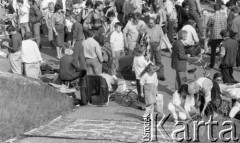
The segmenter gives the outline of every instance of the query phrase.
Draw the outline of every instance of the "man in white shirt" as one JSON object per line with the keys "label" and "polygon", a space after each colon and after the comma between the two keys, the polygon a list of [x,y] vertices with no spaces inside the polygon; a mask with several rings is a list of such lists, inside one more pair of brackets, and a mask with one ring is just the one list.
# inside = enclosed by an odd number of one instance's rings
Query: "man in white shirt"
{"label": "man in white shirt", "polygon": [[17,3],[19,7],[18,9],[19,19],[19,20],[21,31],[22,36],[23,38],[26,32],[30,32],[29,21],[29,6],[23,3],[25,2],[22,0],[18,0]]}
{"label": "man in white shirt", "polygon": [[43,61],[37,44],[35,41],[31,40],[31,34],[30,32],[26,32],[24,36],[25,40],[23,41],[22,42],[22,60],[24,67],[24,74],[25,76],[33,78],[38,79],[38,78],[41,73],[40,69],[40,65]]}
{"label": "man in white shirt", "polygon": [[186,25],[181,29],[187,31],[188,33],[187,32],[187,36],[186,40],[183,41],[184,46],[192,46],[196,45],[199,41],[199,39],[197,33],[195,29],[196,25],[195,21],[191,20],[189,20],[187,25]]}

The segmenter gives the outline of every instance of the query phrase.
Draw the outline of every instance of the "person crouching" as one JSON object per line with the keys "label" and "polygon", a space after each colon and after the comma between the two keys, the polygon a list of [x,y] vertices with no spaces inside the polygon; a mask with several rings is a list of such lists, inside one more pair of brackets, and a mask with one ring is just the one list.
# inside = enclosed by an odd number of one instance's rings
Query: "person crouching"
{"label": "person crouching", "polygon": [[60,81],[64,82],[66,81],[70,82],[75,80],[79,78],[83,78],[86,75],[87,71],[83,69],[82,69],[79,67],[77,62],[75,58],[72,56],[73,52],[71,49],[66,49],[65,52],[66,55],[65,56],[61,58],[60,63],[60,70],[59,75]]}

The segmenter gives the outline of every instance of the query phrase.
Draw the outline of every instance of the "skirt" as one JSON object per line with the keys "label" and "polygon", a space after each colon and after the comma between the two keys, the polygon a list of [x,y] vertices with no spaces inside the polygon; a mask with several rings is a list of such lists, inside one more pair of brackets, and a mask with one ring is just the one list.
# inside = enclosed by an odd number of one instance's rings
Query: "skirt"
{"label": "skirt", "polygon": [[154,85],[156,84],[145,84],[144,87],[144,94],[145,98],[146,106],[156,103],[157,88],[158,87]]}
{"label": "skirt", "polygon": [[58,24],[60,25],[55,25],[55,28],[58,33],[58,36],[54,35],[55,46],[59,47],[63,47],[64,45],[64,24]]}

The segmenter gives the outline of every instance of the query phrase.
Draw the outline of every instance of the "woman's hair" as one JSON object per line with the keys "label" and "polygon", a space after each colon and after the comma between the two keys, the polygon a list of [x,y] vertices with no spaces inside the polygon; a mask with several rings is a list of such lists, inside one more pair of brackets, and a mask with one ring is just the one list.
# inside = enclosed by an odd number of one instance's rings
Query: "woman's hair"
{"label": "woman's hair", "polygon": [[138,12],[137,12],[133,14],[133,22],[134,24],[138,24],[138,20],[141,18],[141,14]]}
{"label": "woman's hair", "polygon": [[16,31],[16,29],[13,25],[9,25],[6,29],[7,32],[9,33],[15,31]]}
{"label": "woman's hair", "polygon": [[182,98],[183,97],[185,99],[186,99],[186,95],[189,95],[188,88],[188,84],[183,84],[178,90],[178,92]]}
{"label": "woman's hair", "polygon": [[107,16],[108,18],[113,17],[115,17],[115,12],[111,11],[110,10],[107,14]]}
{"label": "woman's hair", "polygon": [[110,5],[110,0],[105,0],[105,5],[108,6]]}
{"label": "woman's hair", "polygon": [[103,4],[103,2],[101,1],[96,1],[95,4],[95,9],[98,9],[96,8]]}
{"label": "woman's hair", "polygon": [[222,74],[219,72],[215,73],[213,76],[213,80],[215,80],[220,77],[222,77]]}
{"label": "woman's hair", "polygon": [[93,0],[87,0],[85,5],[86,5],[87,8],[89,5],[92,9],[94,5],[92,1]]}
{"label": "woman's hair", "polygon": [[56,5],[55,5],[54,9],[54,13],[58,12],[59,10],[63,9],[63,6],[59,4],[58,4]]}

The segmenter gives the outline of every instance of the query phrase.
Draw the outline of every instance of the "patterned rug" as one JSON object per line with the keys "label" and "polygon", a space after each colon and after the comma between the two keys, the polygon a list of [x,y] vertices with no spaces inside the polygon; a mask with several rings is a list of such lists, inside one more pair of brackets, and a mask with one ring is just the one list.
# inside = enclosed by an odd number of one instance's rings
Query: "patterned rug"
{"label": "patterned rug", "polygon": [[[59,118],[42,127],[38,128],[24,134],[25,136],[36,137],[42,137],[63,138],[68,139],[91,140],[103,140],[123,142],[143,142],[142,138],[143,136],[143,123],[139,122],[127,121],[111,120],[105,119],[107,120],[85,120],[81,119],[77,120],[64,117],[66,118]],[[160,132],[158,132],[157,137],[158,142],[164,143],[168,143],[172,142],[170,138],[166,138],[166,134],[164,137]],[[165,131],[169,133],[170,136],[173,129],[173,123],[169,123],[164,124]],[[154,138],[156,142],[156,135]]]}

